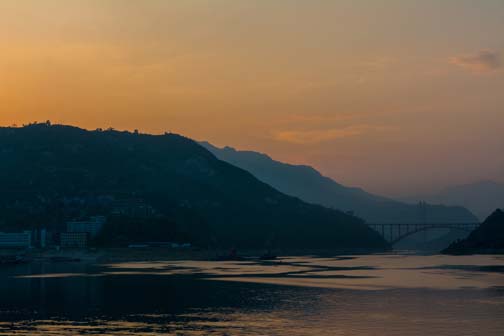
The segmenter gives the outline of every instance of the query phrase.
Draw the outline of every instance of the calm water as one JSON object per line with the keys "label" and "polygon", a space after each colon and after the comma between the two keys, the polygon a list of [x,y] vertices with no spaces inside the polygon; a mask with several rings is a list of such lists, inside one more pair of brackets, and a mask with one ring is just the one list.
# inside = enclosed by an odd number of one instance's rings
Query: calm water
{"label": "calm water", "polygon": [[62,264],[33,264],[0,268],[0,335],[291,335],[436,335],[504,335],[504,258],[495,256],[448,257],[442,256],[375,255],[346,258],[291,257],[271,262],[210,262],[190,261],[112,264],[108,265]]}

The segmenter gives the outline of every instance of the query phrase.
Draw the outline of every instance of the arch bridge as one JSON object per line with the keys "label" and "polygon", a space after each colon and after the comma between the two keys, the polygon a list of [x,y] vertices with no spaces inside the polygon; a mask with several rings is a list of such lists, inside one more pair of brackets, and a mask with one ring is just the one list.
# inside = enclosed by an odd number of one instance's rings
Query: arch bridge
{"label": "arch bridge", "polygon": [[406,224],[398,223],[396,224],[369,224],[367,225],[379,233],[380,233],[382,237],[392,245],[393,245],[406,238],[419,232],[438,229],[445,229],[456,230],[470,233],[481,224],[479,223],[424,223]]}

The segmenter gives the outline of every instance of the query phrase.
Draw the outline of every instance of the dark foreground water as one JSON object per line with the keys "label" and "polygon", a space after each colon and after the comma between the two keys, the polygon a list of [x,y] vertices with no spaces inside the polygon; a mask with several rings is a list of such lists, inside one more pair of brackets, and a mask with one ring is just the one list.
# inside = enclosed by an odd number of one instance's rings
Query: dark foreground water
{"label": "dark foreground water", "polygon": [[108,265],[62,264],[34,264],[0,268],[0,335],[291,335],[423,335],[443,336],[450,335],[504,335],[504,258],[495,256],[449,257],[439,256],[375,255],[346,258],[326,258],[300,257],[286,258],[271,262],[212,262],[190,261],[112,264]]}

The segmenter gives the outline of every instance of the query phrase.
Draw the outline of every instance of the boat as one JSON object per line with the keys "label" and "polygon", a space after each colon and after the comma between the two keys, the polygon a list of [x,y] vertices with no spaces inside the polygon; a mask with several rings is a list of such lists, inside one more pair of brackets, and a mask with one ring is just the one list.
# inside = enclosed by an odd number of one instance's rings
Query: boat
{"label": "boat", "polygon": [[258,258],[261,260],[276,260],[277,258],[277,256],[273,254],[269,253],[267,253],[262,255]]}
{"label": "boat", "polygon": [[219,261],[239,261],[243,260],[243,258],[239,256],[236,250],[237,249],[231,249],[229,253],[230,254],[217,256],[216,260]]}

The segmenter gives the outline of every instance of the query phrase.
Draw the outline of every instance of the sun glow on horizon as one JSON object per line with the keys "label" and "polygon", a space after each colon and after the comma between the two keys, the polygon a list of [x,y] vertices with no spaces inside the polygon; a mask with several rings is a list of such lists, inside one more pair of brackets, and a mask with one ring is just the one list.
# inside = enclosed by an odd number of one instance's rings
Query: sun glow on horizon
{"label": "sun glow on horizon", "polygon": [[477,9],[468,1],[345,1],[329,2],[320,0],[260,2],[247,0],[187,1],[124,1],[72,0],[22,1],[7,0],[0,3],[0,102],[0,125],[9,125],[48,120],[92,129],[110,127],[156,133],[170,131],[217,144],[265,152],[280,160],[312,165],[339,181],[389,195],[396,195],[410,190],[425,191],[437,186],[490,178],[504,180],[504,158],[494,154],[504,151],[504,127],[502,121],[504,105],[504,48],[500,34],[504,29],[504,4],[499,1],[480,2]]}

